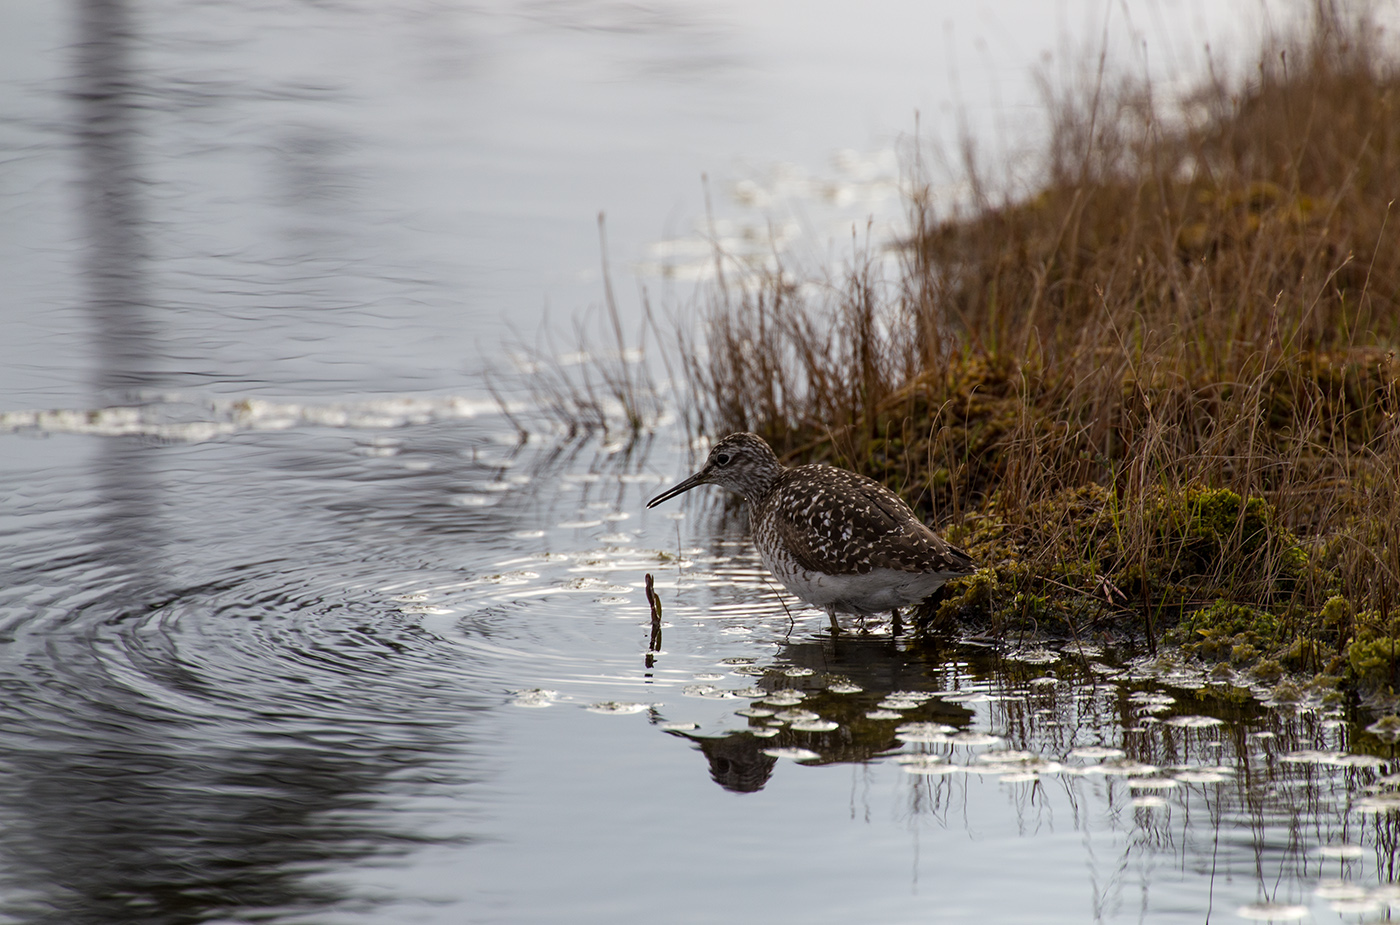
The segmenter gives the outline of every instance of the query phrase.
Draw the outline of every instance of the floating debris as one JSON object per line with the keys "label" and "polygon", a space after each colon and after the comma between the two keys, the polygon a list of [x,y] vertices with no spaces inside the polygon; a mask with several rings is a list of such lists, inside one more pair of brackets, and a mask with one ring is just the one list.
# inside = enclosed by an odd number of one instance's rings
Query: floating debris
{"label": "floating debris", "polygon": [[1309,911],[1306,906],[1267,902],[1260,902],[1239,907],[1236,911],[1237,915],[1246,919],[1264,921],[1296,921],[1309,917]]}
{"label": "floating debris", "polygon": [[1159,679],[1162,683],[1184,690],[1199,690],[1207,685],[1205,672],[1185,669],[1178,669],[1162,675]]}
{"label": "floating debris", "polygon": [[818,718],[809,720],[797,720],[792,722],[790,728],[795,731],[804,732],[828,732],[839,728],[839,723],[832,721]]}
{"label": "floating debris", "polygon": [[529,689],[511,692],[516,696],[509,702],[514,706],[529,708],[542,708],[547,707],[562,699],[562,695],[557,691],[542,689]]}
{"label": "floating debris", "polygon": [[814,669],[803,667],[791,667],[783,670],[782,675],[789,677],[808,677],[815,674]]}
{"label": "floating debris", "polygon": [[1164,712],[1176,703],[1176,698],[1157,692],[1149,692],[1139,691],[1130,695],[1128,699],[1130,703],[1135,705],[1135,712],[1140,716],[1160,713]]}
{"label": "floating debris", "polygon": [[1083,746],[1071,750],[1068,757],[1081,759],[1098,761],[1122,758],[1125,754],[1122,749],[1102,746]]}
{"label": "floating debris", "polygon": [[980,762],[993,763],[1014,763],[1032,761],[1039,757],[1030,751],[1003,749],[1005,750],[992,750],[979,754],[976,759]]}
{"label": "floating debris", "polygon": [[[904,743],[940,743],[949,741],[949,736],[957,731],[954,727],[932,722],[922,722],[920,723],[906,723],[896,728],[895,737]],[[900,714],[892,714],[898,718]]]}
{"label": "floating debris", "polygon": [[1318,846],[1313,852],[1316,856],[1329,859],[1348,860],[1359,859],[1365,855],[1365,849],[1360,845],[1341,843]]}
{"label": "floating debris", "polygon": [[1032,770],[1016,770],[1003,773],[999,778],[1000,782],[1005,783],[1028,783],[1040,780],[1040,774]]}
{"label": "floating debris", "polygon": [[832,683],[826,687],[829,692],[840,694],[850,694],[859,693],[863,691],[862,687],[849,681],[844,680],[840,680]]}
{"label": "floating debris", "polygon": [[776,714],[775,718],[787,722],[799,722],[803,721],[816,720],[820,718],[819,714],[811,711],[803,710],[786,710]]}
{"label": "floating debris", "polygon": [[446,615],[455,612],[451,609],[429,604],[406,604],[399,607],[398,611],[406,615]]}
{"label": "floating debris", "polygon": [[692,722],[667,722],[659,725],[659,728],[666,731],[693,731],[700,728],[698,723]]}
{"label": "floating debris", "polygon": [[915,709],[934,697],[933,693],[917,691],[895,691],[887,694],[877,706],[884,709],[897,710],[904,710]]}
{"label": "floating debris", "polygon": [[1350,767],[1382,767],[1390,764],[1386,760],[1374,755],[1364,754],[1347,754],[1338,759],[1336,763],[1341,766]]}
{"label": "floating debris", "polygon": [[1050,664],[1060,661],[1060,654],[1043,648],[1028,648],[1008,652],[1004,657],[1006,661],[1036,665]]}
{"label": "floating debris", "polygon": [[1176,716],[1163,720],[1165,725],[1182,728],[1208,728],[1223,725],[1224,721],[1218,718],[1209,716],[1188,714]]}
{"label": "floating debris", "polygon": [[972,692],[959,692],[947,693],[939,695],[941,699],[948,703],[971,704],[990,702],[991,698],[987,693],[974,691]]}
{"label": "floating debris", "polygon": [[1361,798],[1352,807],[1354,811],[1363,814],[1370,814],[1381,815],[1400,810],[1400,792],[1391,791]]}
{"label": "floating debris", "polygon": [[604,701],[590,704],[586,707],[588,711],[601,714],[616,715],[634,714],[644,712],[651,708],[652,704],[631,702],[611,701]]}
{"label": "floating debris", "polygon": [[960,769],[948,764],[941,756],[928,754],[900,754],[893,759],[906,773],[922,775],[943,774],[954,773]]}
{"label": "floating debris", "polygon": [[763,749],[763,754],[773,757],[790,759],[794,761],[808,761],[818,759],[822,756],[809,749],[794,747],[786,747],[784,748]]}
{"label": "floating debris", "polygon": [[881,709],[869,711],[864,714],[867,719],[882,721],[899,720],[904,718],[902,713]]}
{"label": "floating debris", "polygon": [[1296,750],[1285,754],[1279,757],[1280,761],[1285,763],[1304,764],[1339,765],[1345,756],[1342,752],[1327,750]]}
{"label": "floating debris", "polygon": [[749,718],[766,718],[775,716],[775,711],[762,708],[751,707],[740,709],[734,711],[735,714],[741,716]]}
{"label": "floating debris", "polygon": [[1126,759],[1106,761],[1100,766],[1103,773],[1116,776],[1133,777],[1143,777],[1158,773],[1160,769],[1154,765],[1142,763]]}
{"label": "floating debris", "polygon": [[683,687],[681,692],[685,696],[707,699],[735,699],[734,694],[729,690],[718,688],[711,684],[694,684]]}

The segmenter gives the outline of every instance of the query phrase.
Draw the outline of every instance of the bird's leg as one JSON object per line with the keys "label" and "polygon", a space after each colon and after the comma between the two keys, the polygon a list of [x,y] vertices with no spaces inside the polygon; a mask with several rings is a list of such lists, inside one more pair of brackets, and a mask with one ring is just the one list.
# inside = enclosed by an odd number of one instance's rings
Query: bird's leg
{"label": "bird's leg", "polygon": [[828,611],[832,634],[834,636],[840,635],[841,631],[839,624],[837,620],[836,613],[834,609]]}
{"label": "bird's leg", "polygon": [[898,637],[902,631],[902,625],[900,613],[897,608],[891,610],[892,616],[892,622],[891,631],[893,637]]}

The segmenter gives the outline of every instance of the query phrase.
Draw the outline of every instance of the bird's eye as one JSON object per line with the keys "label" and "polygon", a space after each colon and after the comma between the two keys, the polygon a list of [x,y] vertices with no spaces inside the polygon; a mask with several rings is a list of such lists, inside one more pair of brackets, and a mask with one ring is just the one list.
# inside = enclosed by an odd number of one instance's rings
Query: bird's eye
{"label": "bird's eye", "polygon": [[731,460],[731,456],[726,453],[722,453],[715,456],[715,461],[718,466],[727,466]]}

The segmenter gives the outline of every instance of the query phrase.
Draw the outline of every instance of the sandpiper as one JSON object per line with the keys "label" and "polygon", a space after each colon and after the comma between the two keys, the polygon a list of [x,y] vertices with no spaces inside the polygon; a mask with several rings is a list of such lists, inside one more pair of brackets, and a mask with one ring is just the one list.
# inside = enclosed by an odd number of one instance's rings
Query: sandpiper
{"label": "sandpiper", "polygon": [[863,615],[892,612],[894,634],[900,632],[900,609],[923,601],[949,578],[973,572],[972,559],[934,534],[897,495],[876,481],[851,471],[824,465],[784,466],[763,438],[751,433],[729,434],[713,446],[701,470],[647,502],[648,509],[702,484],[715,484],[740,494],[748,503],[751,529],[761,560],[791,594],[828,613],[833,634],[840,633],[837,612]]}

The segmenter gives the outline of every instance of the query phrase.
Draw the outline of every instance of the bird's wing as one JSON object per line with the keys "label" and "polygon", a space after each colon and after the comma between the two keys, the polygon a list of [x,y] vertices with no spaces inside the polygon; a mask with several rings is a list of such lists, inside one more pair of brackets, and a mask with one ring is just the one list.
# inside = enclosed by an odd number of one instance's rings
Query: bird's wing
{"label": "bird's wing", "polygon": [[832,573],[864,573],[878,567],[914,572],[937,571],[961,572],[970,570],[972,560],[931,532],[896,494],[873,480],[849,471],[821,466],[805,466],[791,471],[766,502],[772,507],[770,523],[780,541],[805,570]]}

